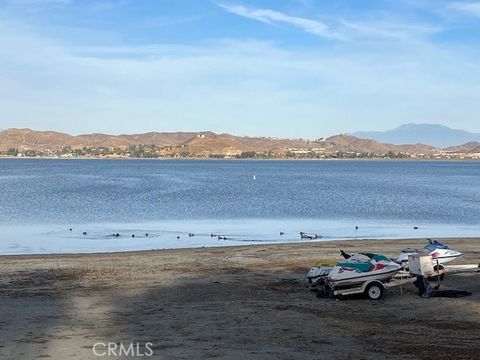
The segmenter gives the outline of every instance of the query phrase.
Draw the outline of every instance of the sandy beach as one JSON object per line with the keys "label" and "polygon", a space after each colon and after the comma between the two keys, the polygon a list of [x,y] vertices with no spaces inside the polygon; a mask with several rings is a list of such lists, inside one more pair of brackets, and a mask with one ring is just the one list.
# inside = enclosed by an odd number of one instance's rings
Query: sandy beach
{"label": "sandy beach", "polygon": [[[96,357],[92,349],[96,343],[139,344],[141,352],[145,352],[145,344],[150,343],[154,359],[376,359],[388,357],[392,359],[477,359],[480,349],[480,274],[447,274],[442,287],[473,292],[471,297],[453,299],[441,298],[424,299],[417,296],[413,285],[406,285],[401,296],[398,288],[388,290],[383,299],[377,302],[361,298],[338,301],[334,299],[319,299],[307,289],[305,279],[306,271],[320,260],[339,260],[339,249],[354,252],[367,250],[395,257],[405,247],[423,247],[425,240],[360,240],[277,245],[189,249],[84,255],[0,256],[0,359],[78,358],[83,359],[116,358],[112,356]],[[453,248],[465,254],[453,264],[480,262],[480,238],[444,240]]]}

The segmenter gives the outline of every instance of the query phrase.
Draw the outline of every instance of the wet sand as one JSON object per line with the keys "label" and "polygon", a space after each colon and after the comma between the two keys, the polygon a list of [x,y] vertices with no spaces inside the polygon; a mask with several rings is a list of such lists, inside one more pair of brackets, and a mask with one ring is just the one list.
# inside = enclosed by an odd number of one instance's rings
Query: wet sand
{"label": "wet sand", "polygon": [[[400,359],[477,359],[480,351],[480,274],[447,274],[442,287],[471,291],[473,296],[455,299],[437,298],[425,299],[418,297],[412,284],[405,286],[401,296],[398,288],[390,289],[379,302],[357,297],[340,301],[332,299],[319,299],[306,288],[305,275],[308,269],[320,260],[338,261],[340,248],[353,252],[368,250],[395,257],[403,247],[423,247],[425,240],[359,240],[353,241],[171,250],[104,254],[33,256],[0,256],[0,359],[65,359],[69,358],[86,359],[113,358],[95,356],[91,348],[98,342],[140,343],[140,354],[148,351],[142,346],[150,341],[154,359],[377,359],[381,358]],[[480,238],[445,240],[454,249],[464,252],[464,256],[452,264],[480,262]]]}

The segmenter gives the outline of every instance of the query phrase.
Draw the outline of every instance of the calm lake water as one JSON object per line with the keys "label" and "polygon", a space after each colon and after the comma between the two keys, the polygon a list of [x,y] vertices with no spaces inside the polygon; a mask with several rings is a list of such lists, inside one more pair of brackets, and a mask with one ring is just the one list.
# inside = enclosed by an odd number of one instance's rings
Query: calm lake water
{"label": "calm lake water", "polygon": [[[200,246],[211,246],[300,241],[299,231],[322,234],[323,239],[420,237],[425,236],[480,236],[480,162],[437,161],[290,161],[100,160],[0,159],[0,254],[109,251]],[[211,233],[225,236],[228,240],[219,240]],[[118,232],[120,237],[111,237]]]}

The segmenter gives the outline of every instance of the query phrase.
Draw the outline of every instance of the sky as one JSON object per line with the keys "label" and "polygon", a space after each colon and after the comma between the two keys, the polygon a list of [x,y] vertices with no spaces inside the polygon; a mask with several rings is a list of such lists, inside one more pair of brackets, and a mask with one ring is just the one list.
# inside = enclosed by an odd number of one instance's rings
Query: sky
{"label": "sky", "polygon": [[362,130],[387,130],[405,123],[437,123],[480,133],[480,1],[408,0],[56,0],[0,0],[0,129],[15,127],[62,131],[74,134],[100,132],[116,134],[155,131],[213,131],[238,135],[313,138]]}

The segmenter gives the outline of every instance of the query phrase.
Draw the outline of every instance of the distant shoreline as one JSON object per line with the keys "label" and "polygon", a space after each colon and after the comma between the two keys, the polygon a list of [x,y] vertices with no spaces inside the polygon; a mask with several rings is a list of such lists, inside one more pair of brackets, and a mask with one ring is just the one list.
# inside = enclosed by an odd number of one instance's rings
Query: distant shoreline
{"label": "distant shoreline", "polygon": [[[257,249],[269,248],[286,249],[302,249],[306,247],[319,248],[333,248],[337,247],[354,248],[363,246],[369,244],[386,248],[390,243],[393,247],[397,247],[401,244],[419,243],[422,244],[427,240],[421,237],[414,237],[414,238],[364,239],[342,239],[315,241],[306,241],[293,243],[289,242],[281,243],[239,245],[215,246],[184,247],[176,248],[165,248],[141,250],[111,251],[85,252],[46,253],[20,254],[0,254],[0,259],[14,259],[12,258],[28,259],[81,258],[85,257],[134,256],[173,253],[186,253],[212,251],[227,251],[244,250],[253,248]],[[465,236],[457,236],[453,237],[434,237],[439,241],[447,243],[454,242],[466,242],[470,241],[479,242],[480,238],[476,236],[467,237]]]}
{"label": "distant shoreline", "polygon": [[103,157],[73,157],[69,158],[55,157],[32,157],[24,156],[20,157],[10,156],[0,156],[0,159],[21,159],[32,160],[36,159],[41,160],[123,160],[137,160],[172,161],[170,160],[187,161],[191,160],[200,161],[260,161],[258,162],[267,161],[314,161],[312,162],[321,161],[357,161],[361,162],[376,161],[390,161],[421,162],[432,161],[459,162],[463,161],[468,162],[475,162],[480,160],[480,159],[471,158],[459,159],[437,158],[267,158],[212,158],[196,157],[178,158],[174,157],[168,158],[164,157],[160,158],[124,157],[113,158]]}
{"label": "distant shoreline", "polygon": [[[197,251],[229,251],[242,250],[254,248],[282,248],[286,249],[312,247],[344,247],[349,248],[361,246],[365,244],[370,244],[384,248],[389,244],[395,247],[403,243],[422,243],[426,241],[423,237],[403,237],[397,238],[380,239],[376,238],[352,239],[326,239],[314,241],[290,242],[259,244],[235,245],[213,246],[182,247],[174,248],[158,248],[135,250],[119,250],[107,251],[85,252],[36,253],[14,254],[0,254],[0,260],[13,259],[13,258],[24,259],[44,259],[67,258],[75,259],[87,257],[112,257],[119,256],[123,257],[149,255],[170,253],[193,253]],[[443,243],[472,241],[479,242],[480,238],[477,236],[456,236],[452,237],[434,237]]]}
{"label": "distant shoreline", "polygon": [[271,160],[310,159],[314,160],[335,159],[455,159],[480,159],[480,142],[472,141],[447,147],[430,145],[416,142],[400,144],[397,142],[383,143],[373,139],[361,138],[346,134],[341,134],[313,139],[239,136],[228,134],[217,134],[211,131],[195,132],[153,132],[138,134],[109,135],[100,133],[76,135],[49,131],[39,131],[28,129],[16,129],[12,128],[0,132],[0,156],[47,158],[53,157],[124,158],[155,158],[166,159],[177,158],[200,159],[206,158],[225,159],[267,159]]}

